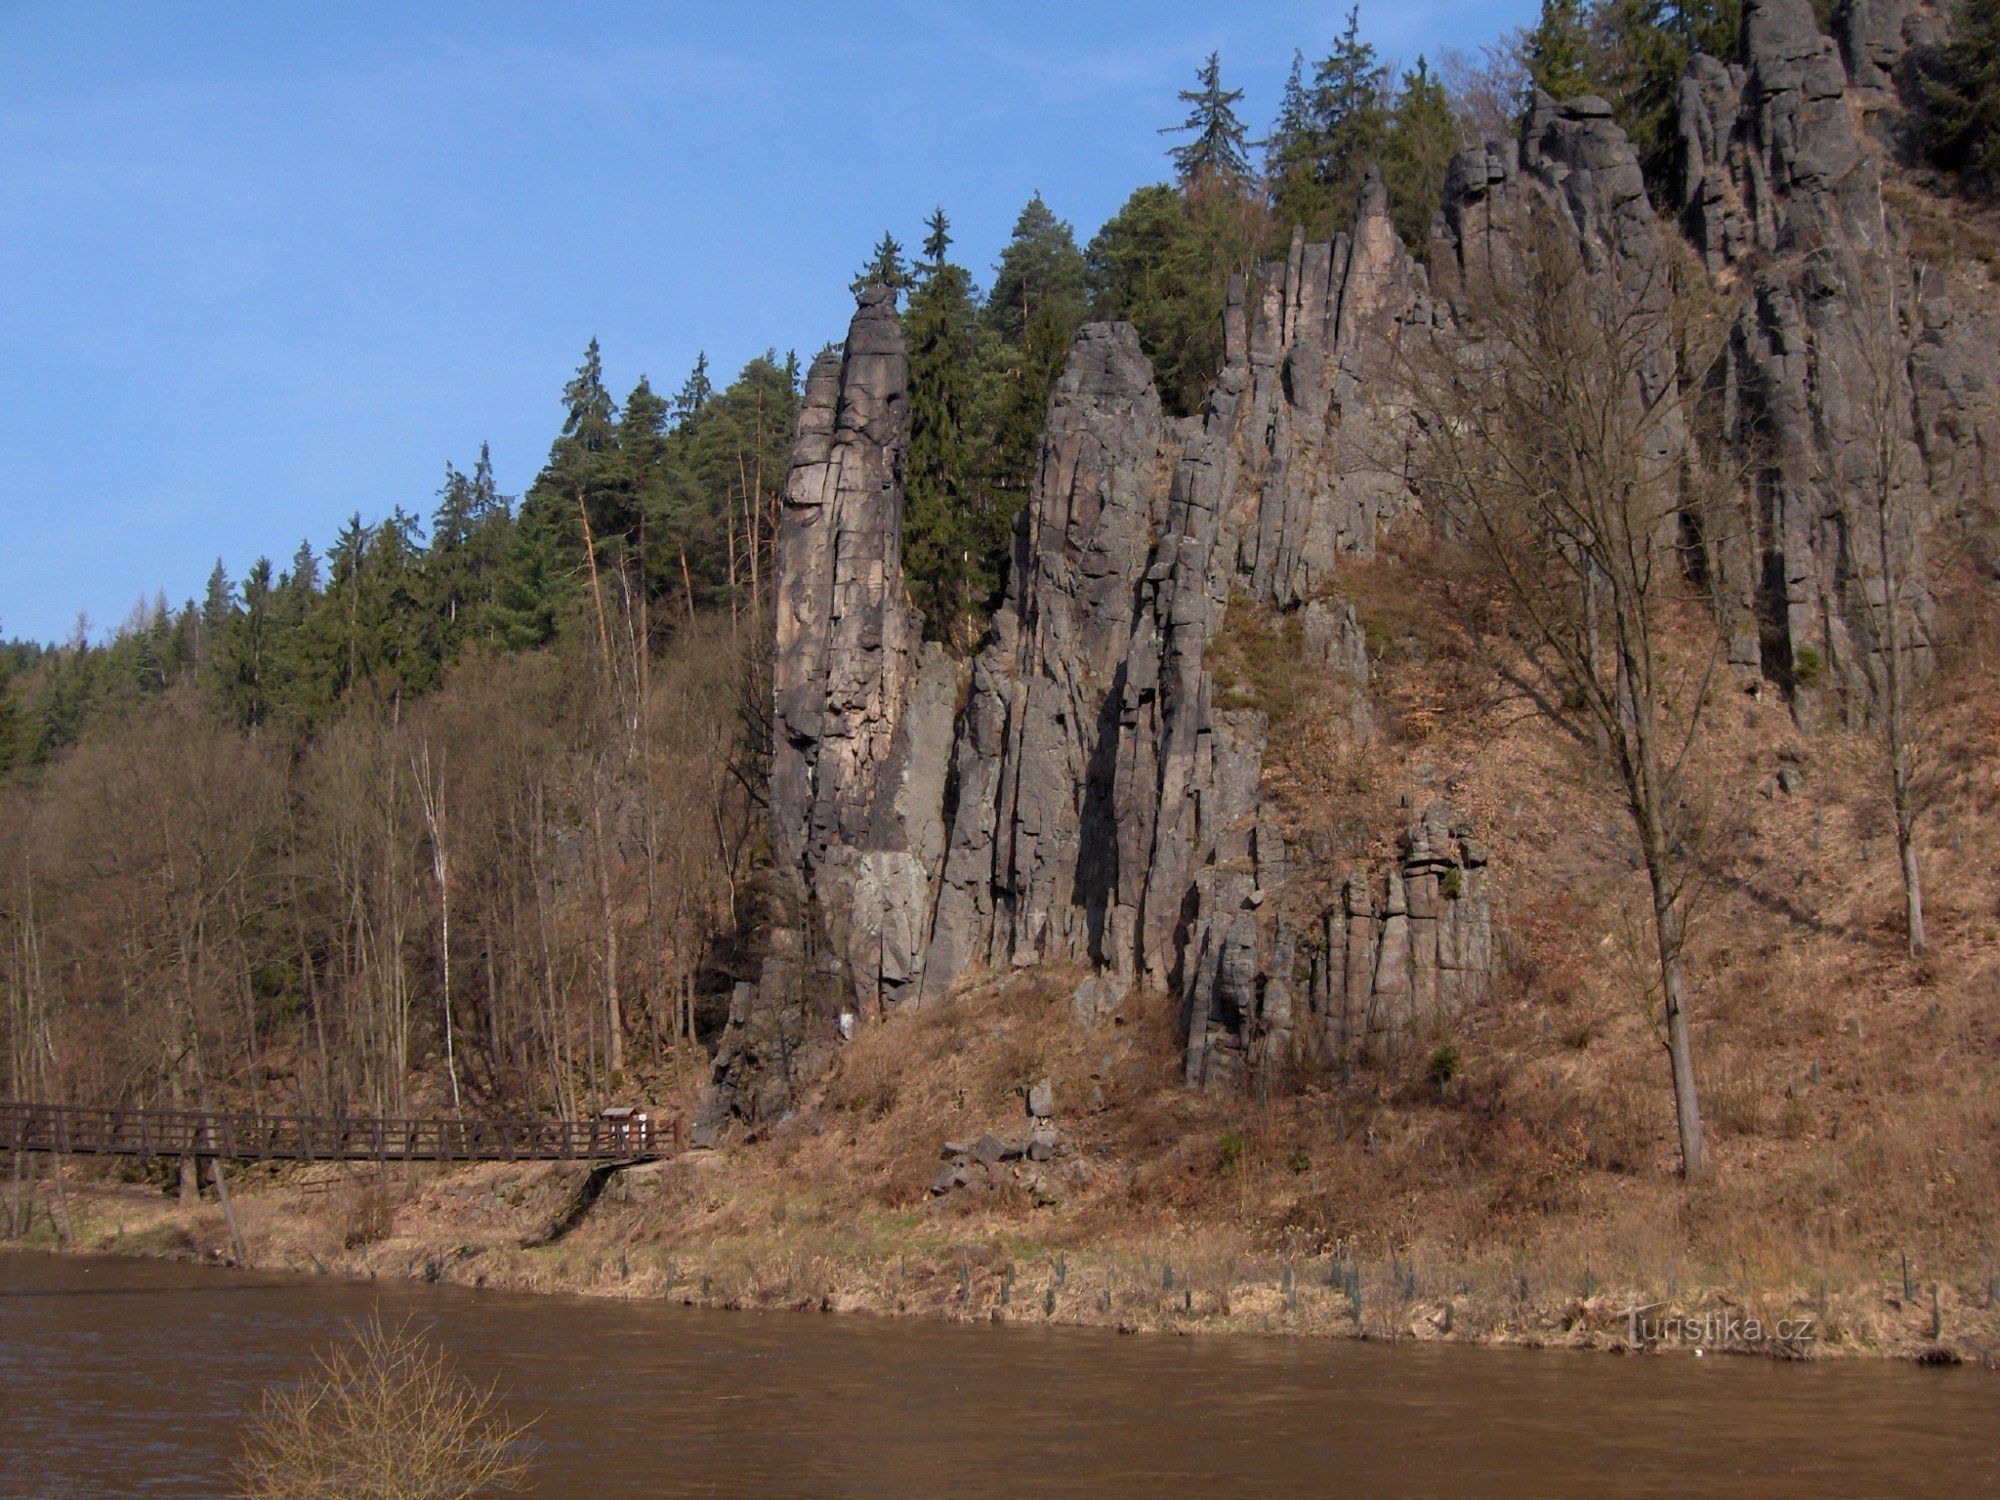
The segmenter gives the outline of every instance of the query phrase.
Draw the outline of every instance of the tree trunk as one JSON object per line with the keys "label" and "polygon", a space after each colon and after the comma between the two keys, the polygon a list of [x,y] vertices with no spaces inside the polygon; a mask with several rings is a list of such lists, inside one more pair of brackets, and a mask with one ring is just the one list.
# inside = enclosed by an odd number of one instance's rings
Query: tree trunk
{"label": "tree trunk", "polygon": [[608,848],[605,840],[603,818],[604,779],[601,769],[593,778],[592,814],[604,941],[605,1011],[608,1038],[607,1047],[609,1070],[615,1073],[624,1069],[623,1032],[619,990],[618,947]]}
{"label": "tree trunk", "polygon": [[1692,1181],[1706,1176],[1709,1167],[1692,1057],[1691,1040],[1686,1012],[1684,971],[1680,950],[1682,927],[1680,914],[1656,878],[1654,882],[1655,919],[1661,966],[1666,1035],[1684,1177]]}
{"label": "tree trunk", "polygon": [[210,1161],[210,1177],[223,1210],[237,1264],[241,1266],[248,1266],[249,1260],[228,1190],[221,1157],[212,1157]]}
{"label": "tree trunk", "polygon": [[1619,635],[1617,703],[1621,713],[1625,751],[1622,758],[1626,786],[1651,890],[1666,1037],[1684,1179],[1692,1181],[1706,1177],[1709,1168],[1687,1017],[1684,961],[1685,913],[1672,866],[1673,857],[1662,798],[1655,709],[1657,701],[1646,666],[1651,657],[1633,647],[1646,639],[1643,615],[1632,611],[1618,617]]}
{"label": "tree trunk", "polygon": [[1926,939],[1920,866],[1914,837],[1914,820],[1906,806],[1897,809],[1897,830],[1902,872],[1905,889],[1909,951],[1914,956],[1921,956],[1926,950]]}

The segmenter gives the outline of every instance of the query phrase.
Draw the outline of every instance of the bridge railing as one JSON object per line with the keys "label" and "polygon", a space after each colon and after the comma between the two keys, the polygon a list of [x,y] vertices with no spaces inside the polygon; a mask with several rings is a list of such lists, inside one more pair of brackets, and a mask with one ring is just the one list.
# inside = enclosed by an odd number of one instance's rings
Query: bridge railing
{"label": "bridge railing", "polygon": [[679,1121],[657,1122],[639,1116],[625,1119],[312,1117],[187,1110],[76,1106],[0,1100],[0,1151],[151,1156],[206,1156],[233,1159],[489,1161],[496,1160],[600,1160],[672,1154],[680,1145]]}

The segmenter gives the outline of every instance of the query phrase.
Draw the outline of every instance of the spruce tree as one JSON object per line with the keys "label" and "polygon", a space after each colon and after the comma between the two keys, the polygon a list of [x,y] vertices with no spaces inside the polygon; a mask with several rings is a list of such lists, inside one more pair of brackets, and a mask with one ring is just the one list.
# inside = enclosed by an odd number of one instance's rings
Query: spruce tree
{"label": "spruce tree", "polygon": [[587,570],[583,521],[621,479],[617,449],[617,407],[604,384],[599,343],[593,338],[577,371],[563,390],[564,421],[546,464],[523,498],[491,601],[492,634],[508,649],[525,649],[552,640],[579,602],[581,581]]}
{"label": "spruce tree", "polygon": [[1921,88],[1926,113],[1918,126],[1920,140],[1938,165],[1957,173],[1971,190],[1989,196],[2000,194],[2000,0],[1960,0],[1954,10],[1952,38]]}
{"label": "spruce tree", "polygon": [[27,763],[28,755],[26,716],[16,682],[16,665],[8,654],[0,651],[0,782],[4,782]]}
{"label": "spruce tree", "polygon": [[882,284],[899,293],[909,287],[911,279],[902,259],[903,248],[890,232],[885,231],[882,239],[875,248],[869,261],[850,283],[850,289],[857,297],[871,285]]}
{"label": "spruce tree", "polygon": [[974,472],[972,435],[977,318],[969,275],[963,268],[942,260],[940,252],[911,298],[902,322],[910,365],[911,431],[905,466],[904,573],[930,639],[963,646],[963,621],[986,606],[996,586],[997,567],[979,520],[985,497]]}
{"label": "spruce tree", "polygon": [[1198,230],[1195,206],[1173,188],[1160,184],[1138,189],[1093,239],[1088,251],[1093,317],[1131,322],[1153,366],[1157,387],[1167,408],[1180,416],[1197,412],[1220,363],[1222,313],[1229,267],[1214,260]]}
{"label": "spruce tree", "polygon": [[1591,21],[1594,36],[1585,43],[1590,91],[1604,92],[1613,100],[1618,119],[1637,149],[1652,197],[1664,206],[1674,198],[1680,186],[1672,180],[1680,152],[1677,122],[1680,83],[1690,58],[1700,52],[1731,62],[1738,55],[1743,0],[1604,0]]}
{"label": "spruce tree", "polygon": [[925,220],[927,234],[922,247],[922,253],[930,267],[937,268],[944,266],[946,254],[952,241],[949,231],[949,220],[940,204]]}
{"label": "spruce tree", "polygon": [[226,710],[240,727],[253,728],[264,723],[270,714],[278,685],[274,680],[277,652],[276,639],[274,570],[268,558],[259,558],[245,577],[241,591],[242,607],[225,622],[217,637],[213,664],[215,689]]}
{"label": "spruce tree", "polygon": [[1245,131],[1233,108],[1243,97],[1242,90],[1225,90],[1220,83],[1219,54],[1212,51],[1197,75],[1198,89],[1178,91],[1177,97],[1191,108],[1183,124],[1161,128],[1160,134],[1186,134],[1193,138],[1168,152],[1182,188],[1217,179],[1233,181],[1249,176]]}
{"label": "spruce tree", "polygon": [[1302,52],[1296,51],[1282,92],[1278,115],[1270,133],[1263,142],[1265,177],[1275,190],[1280,189],[1287,179],[1314,170],[1320,153],[1317,126],[1303,76],[1305,60]]}
{"label": "spruce tree", "polygon": [[1421,256],[1427,248],[1430,221],[1441,205],[1446,172],[1458,145],[1458,126],[1448,96],[1420,54],[1415,69],[1404,73],[1384,141],[1381,166],[1392,218],[1405,243]]}
{"label": "spruce tree", "polygon": [[705,352],[698,352],[695,363],[673,401],[670,415],[672,423],[677,426],[684,425],[699,417],[714,393]]}
{"label": "spruce tree", "polygon": [[1347,15],[1345,28],[1330,53],[1315,64],[1311,86],[1306,86],[1295,64],[1266,153],[1275,172],[1271,186],[1272,208],[1280,231],[1302,225],[1310,238],[1326,238],[1351,219],[1366,170],[1378,163],[1388,120],[1384,96],[1387,74],[1372,45],[1360,39],[1358,4]]}

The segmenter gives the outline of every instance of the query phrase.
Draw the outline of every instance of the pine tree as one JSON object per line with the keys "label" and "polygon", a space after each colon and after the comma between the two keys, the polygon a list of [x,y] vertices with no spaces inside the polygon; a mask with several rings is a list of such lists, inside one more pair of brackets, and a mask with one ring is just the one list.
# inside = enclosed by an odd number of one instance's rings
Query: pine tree
{"label": "pine tree", "polygon": [[1420,54],[1414,70],[1404,73],[1384,141],[1381,167],[1391,215],[1405,243],[1420,256],[1427,247],[1431,219],[1441,205],[1446,172],[1458,145],[1458,124],[1447,95]]}
{"label": "pine tree", "polygon": [[1680,185],[1672,180],[1679,156],[1677,121],[1680,83],[1689,59],[1698,52],[1733,61],[1739,48],[1743,0],[1604,0],[1592,20],[1595,37],[1585,41],[1590,91],[1603,92],[1613,100],[1619,121],[1633,142],[1654,199],[1663,204],[1675,197]]}
{"label": "pine tree", "polygon": [[1523,53],[1533,86],[1560,101],[1600,91],[1602,84],[1598,78],[1588,19],[1582,0],[1542,0],[1540,19],[1527,38]]}
{"label": "pine tree", "polygon": [[869,261],[850,284],[850,289],[857,297],[871,285],[880,284],[889,287],[892,291],[901,292],[911,284],[911,279],[902,259],[902,247],[890,232],[885,231],[882,239],[875,248]]}
{"label": "pine tree", "polygon": [[[621,526],[623,546],[619,564],[632,566],[649,599],[669,585],[670,566],[665,560],[676,553],[674,543],[686,522],[673,513],[674,476],[670,459],[670,406],[652,388],[643,374],[624,402],[618,433],[624,512]],[[692,374],[683,389],[689,420],[697,420],[711,400],[704,354],[698,358],[699,389]],[[611,534],[607,517],[607,529],[596,538],[602,550]]]}
{"label": "pine tree", "polygon": [[1205,257],[1189,201],[1164,183],[1137,190],[1092,241],[1088,251],[1093,317],[1131,322],[1154,365],[1156,384],[1167,407],[1181,416],[1197,411],[1221,360],[1221,319],[1228,271]]}
{"label": "pine tree", "polygon": [[1241,90],[1225,90],[1220,83],[1219,54],[1212,51],[1197,75],[1198,89],[1178,91],[1177,98],[1191,107],[1183,124],[1161,128],[1160,134],[1190,134],[1191,140],[1168,151],[1183,188],[1214,179],[1233,181],[1249,176],[1245,131],[1233,108],[1244,97]]}
{"label": "pine tree", "polygon": [[1957,173],[1971,189],[1989,196],[2000,194],[2000,0],[1960,0],[1954,10],[1952,36],[1931,76],[1924,79],[1922,93],[1926,112],[1918,127],[1920,140],[1938,164]]}
{"label": "pine tree", "polygon": [[1064,345],[1081,319],[1085,303],[1085,264],[1069,224],[1057,218],[1037,192],[1023,209],[995,268],[995,280],[983,310],[983,320],[1009,344],[1021,344],[1037,315],[1046,309],[1064,331]]}

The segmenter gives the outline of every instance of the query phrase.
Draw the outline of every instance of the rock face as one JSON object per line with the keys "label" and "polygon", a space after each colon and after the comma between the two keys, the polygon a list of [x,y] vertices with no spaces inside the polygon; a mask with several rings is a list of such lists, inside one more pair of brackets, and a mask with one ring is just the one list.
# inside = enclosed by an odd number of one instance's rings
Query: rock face
{"label": "rock face", "polygon": [[[1554,224],[1590,270],[1645,298],[1670,295],[1677,225],[1654,214],[1634,152],[1601,99],[1540,100],[1514,139],[1459,154],[1421,267],[1397,238],[1379,180],[1365,184],[1350,233],[1306,245],[1228,290],[1224,366],[1198,418],[1168,420],[1132,329],[1111,323],[1082,328],[1055,392],[1003,604],[963,686],[949,661],[920,646],[898,575],[905,367],[887,294],[865,295],[843,358],[815,364],[800,424],[779,549],[773,849],[791,921],[758,987],[738,994],[737,1061],[718,1068],[726,1088],[766,1075],[777,1049],[815,1047],[814,976],[872,1008],[932,996],[979,970],[1057,962],[1089,970],[1070,1007],[1086,1024],[1103,1024],[1135,985],[1178,996],[1191,1084],[1221,1086],[1282,1066],[1342,1066],[1404,1057],[1484,994],[1493,964],[1494,900],[1487,852],[1457,809],[1436,801],[1405,830],[1395,859],[1327,885],[1322,852],[1291,848],[1261,790],[1268,721],[1220,692],[1209,660],[1232,609],[1292,620],[1306,656],[1356,686],[1353,731],[1367,735],[1367,649],[1353,610],[1338,598],[1341,558],[1371,554],[1380,525],[1422,516],[1403,464],[1416,419],[1397,395],[1403,358],[1436,341],[1459,350],[1488,278],[1505,278],[1531,224]],[[1671,409],[1655,460],[1755,471],[1726,523],[1690,514],[1688,529],[1741,672],[1777,679],[1803,719],[1866,719],[1875,700],[1882,545],[1865,498],[1879,482],[1914,515],[1950,514],[1992,490],[1999,445],[1988,330],[1908,267],[1850,93],[1888,90],[1930,15],[1907,0],[1848,0],[1839,45],[1818,31],[1808,0],[1746,0],[1743,63],[1696,57],[1680,92],[1682,233],[1736,309],[1713,369],[1689,382],[1663,329],[1634,377]],[[1683,400],[1707,401],[1733,453],[1696,454]],[[1921,563],[1920,524],[1898,521],[1887,540],[1895,567]]]}
{"label": "rock face", "polygon": [[[1960,516],[1992,486],[2000,434],[1993,393],[1990,330],[1956,312],[1937,272],[1914,268],[1883,200],[1879,165],[1857,125],[1854,96],[1879,103],[1893,70],[1929,20],[1910,4],[1857,0],[1841,12],[1847,67],[1834,40],[1821,34],[1807,0],[1750,0],[1745,9],[1743,65],[1696,57],[1685,76],[1679,104],[1685,231],[1713,274],[1746,291],[1710,388],[1736,461],[1756,472],[1743,507],[1707,548],[1715,593],[1729,629],[1732,662],[1790,687],[1800,722],[1866,724],[1880,710],[1885,573],[1921,578],[1927,523]],[[1928,600],[1912,598],[1916,650],[1927,647]]]}
{"label": "rock face", "polygon": [[711,1120],[731,1111],[757,1118],[784,1106],[796,1081],[824,1066],[833,1014],[850,996],[864,1011],[882,1006],[919,984],[944,846],[943,794],[959,688],[959,670],[936,646],[925,647],[902,581],[903,460],[908,438],[908,367],[892,292],[878,285],[864,292],[842,353],[822,353],[810,370],[800,410],[777,540],[770,806],[774,920],[758,985],[739,986],[717,1061],[715,1090],[704,1114]]}

